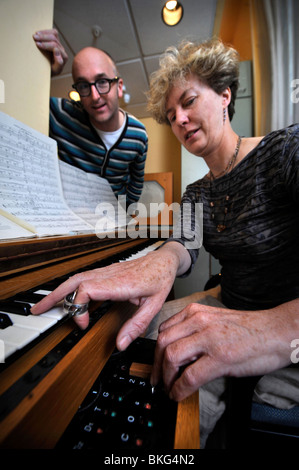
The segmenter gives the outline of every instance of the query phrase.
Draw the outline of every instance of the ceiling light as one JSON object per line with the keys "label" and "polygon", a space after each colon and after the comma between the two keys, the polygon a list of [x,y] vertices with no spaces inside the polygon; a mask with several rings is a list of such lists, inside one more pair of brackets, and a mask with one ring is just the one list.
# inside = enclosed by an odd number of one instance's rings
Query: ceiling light
{"label": "ceiling light", "polygon": [[183,16],[183,8],[181,4],[177,1],[172,0],[166,2],[162,9],[162,19],[165,24],[169,26],[174,26],[178,24],[182,18]]}

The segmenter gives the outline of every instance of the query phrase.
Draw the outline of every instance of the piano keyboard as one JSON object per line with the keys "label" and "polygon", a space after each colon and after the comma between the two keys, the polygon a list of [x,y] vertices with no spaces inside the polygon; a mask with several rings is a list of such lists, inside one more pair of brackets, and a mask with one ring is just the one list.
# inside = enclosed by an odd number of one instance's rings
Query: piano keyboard
{"label": "piano keyboard", "polygon": [[[0,301],[0,342],[5,346],[0,349],[0,362],[4,362],[16,353],[21,351],[56,326],[67,317],[62,308],[62,302],[58,304],[50,310],[38,316],[30,314],[30,308],[44,296],[48,295],[58,285],[63,281],[59,277],[56,284],[50,283],[51,289],[47,285],[32,291],[19,294],[13,298],[6,301]],[[164,241],[158,241],[120,261],[125,261],[141,257],[158,248]]]}

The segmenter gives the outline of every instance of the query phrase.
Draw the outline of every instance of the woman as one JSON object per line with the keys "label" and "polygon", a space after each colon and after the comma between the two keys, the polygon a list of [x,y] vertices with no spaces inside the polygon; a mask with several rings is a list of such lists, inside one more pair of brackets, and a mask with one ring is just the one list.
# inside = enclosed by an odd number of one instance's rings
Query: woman
{"label": "woman", "polygon": [[[214,307],[192,302],[160,326],[152,383],[156,384],[162,377],[171,397],[179,401],[213,379],[229,375],[240,376],[265,374],[290,364],[291,341],[299,337],[299,288],[297,280],[299,272],[299,249],[297,239],[299,225],[298,194],[299,127],[295,126],[271,134],[263,138],[239,138],[231,127],[238,82],[238,56],[235,50],[224,46],[219,40],[199,44],[186,43],[178,49],[172,48],[167,51],[157,72],[153,75],[149,95],[149,108],[157,121],[169,124],[179,141],[192,153],[205,159],[210,171],[206,176],[188,187],[182,201],[194,207],[196,202],[203,203],[203,244],[222,264],[221,289],[222,305]],[[122,350],[146,329],[152,319],[162,307],[176,276],[187,275],[196,259],[198,248],[187,249],[187,240],[182,237],[169,239],[158,251],[138,260],[80,274],[72,277],[33,309],[33,313],[40,313],[77,288],[76,303],[85,303],[92,299],[129,300],[140,306],[136,315],[123,326],[117,338],[117,346]],[[88,312],[75,319],[84,328],[88,323]],[[182,365],[188,365],[180,376],[179,371]]]}

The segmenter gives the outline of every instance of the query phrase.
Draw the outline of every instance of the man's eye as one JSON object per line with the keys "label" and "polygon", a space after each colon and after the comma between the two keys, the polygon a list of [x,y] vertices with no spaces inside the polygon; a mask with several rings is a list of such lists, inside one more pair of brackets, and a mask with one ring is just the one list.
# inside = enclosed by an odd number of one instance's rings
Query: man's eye
{"label": "man's eye", "polygon": [[96,81],[97,85],[101,86],[105,86],[107,84],[107,80],[105,79],[100,79]]}
{"label": "man's eye", "polygon": [[89,84],[87,83],[81,82],[83,83],[80,83],[77,85],[79,89],[80,88],[82,90],[89,88]]}

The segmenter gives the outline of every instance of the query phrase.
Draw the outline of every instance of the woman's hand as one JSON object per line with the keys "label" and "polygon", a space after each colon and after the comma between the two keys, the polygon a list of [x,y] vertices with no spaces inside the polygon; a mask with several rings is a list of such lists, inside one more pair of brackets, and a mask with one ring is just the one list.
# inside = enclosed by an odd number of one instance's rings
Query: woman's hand
{"label": "woman's hand", "polygon": [[36,32],[33,36],[35,41],[36,45],[40,50],[48,52],[51,54],[51,70],[52,76],[57,75],[61,73],[68,59],[68,56],[65,50],[60,41],[58,33],[54,28],[49,30],[44,30]]}
{"label": "woman's hand", "polygon": [[173,399],[180,401],[198,389],[202,385],[220,376],[240,376],[261,375],[283,367],[289,364],[291,351],[290,344],[293,339],[298,337],[299,332],[298,299],[270,310],[258,311],[239,311],[207,306],[198,304],[191,304],[181,311],[160,325],[160,331],[157,344],[151,384],[155,385],[162,379],[168,392]]}
{"label": "woman's hand", "polygon": [[[121,350],[125,349],[130,343],[144,332],[152,319],[160,310],[172,287],[178,269],[180,265],[180,258],[178,254],[183,248],[179,245],[177,250],[172,248],[173,243],[169,243],[158,250],[138,259],[121,263],[117,263],[107,267],[80,273],[71,277],[31,309],[33,314],[39,314],[48,310],[64,298],[68,294],[77,290],[76,297],[74,303],[84,304],[91,300],[98,301],[110,300],[119,301],[129,301],[139,307],[135,315],[123,325],[117,337],[117,347]],[[87,328],[89,321],[89,312],[73,318],[81,328]]]}

